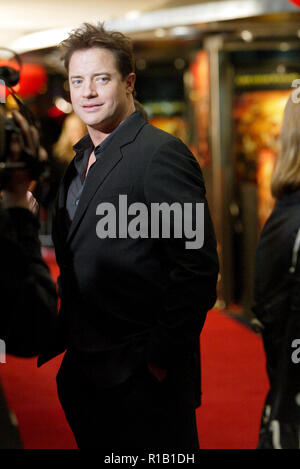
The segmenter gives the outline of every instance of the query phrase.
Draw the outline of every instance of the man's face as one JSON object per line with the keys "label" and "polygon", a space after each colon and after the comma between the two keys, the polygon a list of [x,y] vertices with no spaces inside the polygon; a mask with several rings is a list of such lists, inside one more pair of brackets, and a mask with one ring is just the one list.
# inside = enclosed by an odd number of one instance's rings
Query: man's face
{"label": "man's face", "polygon": [[83,122],[88,126],[98,130],[113,130],[127,115],[130,103],[129,99],[132,94],[136,74],[132,73],[123,79],[116,65],[116,60],[113,52],[106,49],[94,47],[96,48],[84,49],[75,51],[72,55],[69,64],[69,79],[71,99],[74,111]]}

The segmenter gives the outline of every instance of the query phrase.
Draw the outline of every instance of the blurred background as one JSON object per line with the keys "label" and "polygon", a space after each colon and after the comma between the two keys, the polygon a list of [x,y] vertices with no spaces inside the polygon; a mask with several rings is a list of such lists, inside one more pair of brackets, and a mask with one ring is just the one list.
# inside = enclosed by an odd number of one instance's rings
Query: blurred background
{"label": "blurred background", "polygon": [[[106,27],[124,32],[133,39],[137,74],[137,98],[145,107],[151,123],[181,138],[189,147],[201,165],[207,188],[207,196],[215,226],[221,267],[218,284],[218,299],[216,308],[248,325],[251,315],[255,250],[260,231],[274,204],[270,191],[270,178],[278,150],[278,140],[283,112],[287,99],[300,75],[300,10],[296,1],[282,0],[150,0],[111,0],[107,2],[99,0],[51,0],[0,1],[0,46],[16,51],[22,60],[21,80],[14,90],[32,110],[40,124],[42,143],[47,150],[52,169],[51,178],[36,187],[36,196],[40,204],[41,238],[45,254],[55,270],[51,236],[51,210],[60,179],[68,163],[74,155],[72,147],[87,130],[73,113],[69,98],[68,83],[56,46],[74,28],[83,22],[105,21]],[[0,50],[0,62],[7,60],[4,52]]]}

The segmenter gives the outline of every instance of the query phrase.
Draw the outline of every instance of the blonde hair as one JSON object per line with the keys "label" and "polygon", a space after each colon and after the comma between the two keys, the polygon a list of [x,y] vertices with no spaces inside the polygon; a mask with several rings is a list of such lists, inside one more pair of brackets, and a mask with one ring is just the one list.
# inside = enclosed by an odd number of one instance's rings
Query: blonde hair
{"label": "blonde hair", "polygon": [[300,104],[293,102],[291,94],[285,107],[280,136],[280,149],[271,179],[271,191],[274,198],[279,198],[286,193],[294,192],[300,188]]}
{"label": "blonde hair", "polygon": [[72,160],[75,154],[73,147],[87,132],[86,125],[79,119],[77,115],[73,112],[66,117],[63,123],[62,130],[60,136],[58,140],[53,147],[53,151],[56,157],[68,163]]}

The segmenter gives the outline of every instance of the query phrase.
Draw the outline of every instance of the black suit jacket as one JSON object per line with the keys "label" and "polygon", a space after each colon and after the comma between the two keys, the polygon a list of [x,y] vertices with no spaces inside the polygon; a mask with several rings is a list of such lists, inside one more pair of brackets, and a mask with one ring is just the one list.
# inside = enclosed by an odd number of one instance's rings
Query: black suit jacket
{"label": "black suit jacket", "polygon": [[[66,222],[66,196],[73,163],[69,167],[62,182],[57,201],[53,224],[53,240],[60,269],[61,309],[57,344],[49,351],[40,356],[39,365],[66,347],[89,352],[107,352],[123,344],[135,341],[142,342],[145,358],[163,368],[173,368],[185,363],[199,346],[198,339],[208,311],[215,304],[218,262],[214,232],[205,196],[205,188],[200,167],[188,148],[177,138],[152,126],[138,112],[125,122],[116,134],[109,147],[90,169],[85,184],[75,216],[69,228]],[[186,238],[118,238],[118,225],[116,238],[99,239],[95,230],[101,217],[97,213],[97,208],[102,201],[112,203],[118,210],[119,194],[127,195],[127,205],[142,201],[150,209],[152,203],[201,202],[205,203],[204,244],[200,249],[185,249]]]}

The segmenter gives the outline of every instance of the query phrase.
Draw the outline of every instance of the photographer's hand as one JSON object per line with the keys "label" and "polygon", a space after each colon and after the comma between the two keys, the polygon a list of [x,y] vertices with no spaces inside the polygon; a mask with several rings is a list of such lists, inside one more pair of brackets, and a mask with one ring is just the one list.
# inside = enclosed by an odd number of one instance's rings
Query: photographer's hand
{"label": "photographer's hand", "polygon": [[[21,130],[21,134],[14,134],[11,141],[10,154],[7,160],[9,162],[16,162],[20,161],[23,149],[26,148],[34,155],[38,158],[44,157],[44,151],[39,144],[39,137],[37,129],[29,124],[19,111],[13,109],[12,114],[15,122]],[[32,204],[27,194],[31,180],[29,171],[21,169],[11,170],[11,175],[2,192],[2,201],[4,208],[17,207],[21,207],[31,209]]]}

